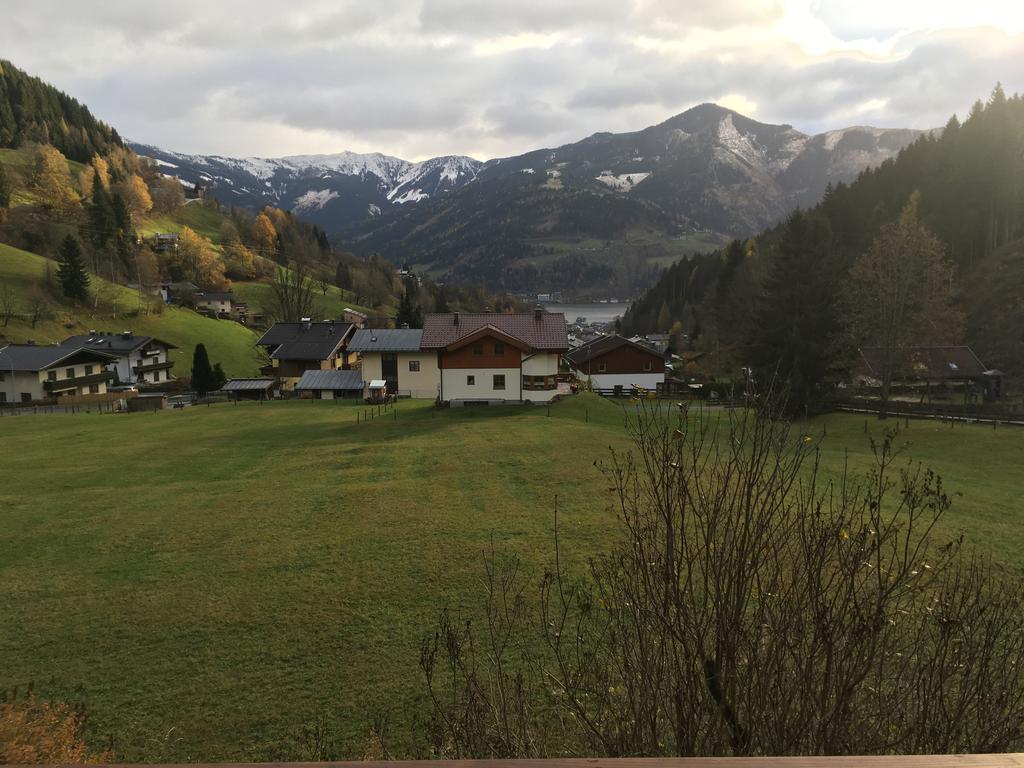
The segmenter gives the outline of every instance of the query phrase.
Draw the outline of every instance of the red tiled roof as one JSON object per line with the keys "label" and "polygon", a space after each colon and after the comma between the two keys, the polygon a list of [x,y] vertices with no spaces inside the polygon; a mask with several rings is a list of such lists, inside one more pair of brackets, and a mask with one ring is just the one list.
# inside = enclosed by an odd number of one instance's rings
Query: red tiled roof
{"label": "red tiled roof", "polygon": [[[538,320],[534,312],[505,314],[493,313],[464,313],[429,314],[425,316],[421,345],[423,349],[438,349],[443,348],[489,325],[527,344],[531,349],[548,350],[566,350],[568,345],[565,314],[542,312]],[[459,323],[454,322],[457,314]]]}

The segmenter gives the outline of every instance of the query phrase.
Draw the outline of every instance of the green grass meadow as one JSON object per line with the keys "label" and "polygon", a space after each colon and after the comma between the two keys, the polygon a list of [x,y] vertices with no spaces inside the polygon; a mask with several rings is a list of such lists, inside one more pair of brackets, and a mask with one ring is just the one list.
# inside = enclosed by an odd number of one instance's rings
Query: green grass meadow
{"label": "green grass meadow", "polygon": [[[33,682],[39,695],[84,702],[90,714],[92,736],[100,744],[110,735],[119,761],[257,760],[302,757],[293,736],[304,726],[322,723],[350,757],[360,757],[374,714],[390,710],[396,746],[407,745],[412,712],[426,710],[417,666],[419,639],[432,630],[443,605],[471,615],[483,602],[480,556],[491,542],[522,557],[537,576],[552,559],[553,504],[557,494],[564,555],[579,566],[589,554],[605,550],[618,534],[608,490],[594,462],[627,445],[620,406],[585,394],[550,407],[433,410],[425,401],[402,401],[396,413],[365,422],[360,404],[314,401],[198,407],[152,414],[27,416],[0,420],[0,689]],[[968,541],[1012,567],[1024,566],[1024,536],[1019,498],[1024,486],[1024,429],[913,422],[899,434],[907,456],[938,469],[956,500],[941,534],[966,533]],[[834,414],[805,428],[815,432],[828,423],[822,458],[826,472],[836,474],[848,457],[852,467],[865,468],[870,454],[862,416]],[[867,429],[878,436],[882,427],[870,420]]]}
{"label": "green grass meadow", "polygon": [[134,333],[155,336],[178,346],[170,355],[175,364],[173,372],[176,376],[188,376],[194,349],[198,343],[204,343],[213,362],[220,362],[228,376],[249,376],[257,374],[260,364],[255,345],[258,335],[252,330],[231,321],[207,318],[187,309],[168,306],[159,313],[147,313],[136,290],[92,276],[91,290],[100,290],[107,304],[96,307],[57,299],[43,287],[48,266],[52,276],[57,274],[57,262],[0,243],[0,284],[11,286],[18,296],[25,297],[37,290],[48,302],[49,315],[32,327],[26,318],[13,318],[6,327],[0,326],[0,343],[21,343],[31,339],[41,344],[59,342],[73,334],[83,334],[91,330],[118,332],[131,329]]}

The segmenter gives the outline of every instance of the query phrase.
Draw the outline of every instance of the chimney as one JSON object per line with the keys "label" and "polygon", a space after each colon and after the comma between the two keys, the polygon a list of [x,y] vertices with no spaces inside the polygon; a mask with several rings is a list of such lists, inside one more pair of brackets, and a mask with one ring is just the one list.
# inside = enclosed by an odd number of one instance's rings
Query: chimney
{"label": "chimney", "polygon": [[542,307],[539,306],[535,308],[534,313],[535,320],[539,322],[541,321],[543,317],[544,311]]}
{"label": "chimney", "polygon": [[460,323],[460,313],[458,312],[454,312],[453,315],[453,324],[457,327]]}

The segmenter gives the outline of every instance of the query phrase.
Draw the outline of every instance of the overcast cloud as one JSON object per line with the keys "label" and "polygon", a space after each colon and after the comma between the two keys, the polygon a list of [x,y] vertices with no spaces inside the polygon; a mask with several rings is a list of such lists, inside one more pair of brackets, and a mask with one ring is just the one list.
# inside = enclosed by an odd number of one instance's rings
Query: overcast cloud
{"label": "overcast cloud", "polygon": [[0,29],[0,56],[68,91],[128,138],[183,152],[271,156],[342,151],[379,151],[411,159],[458,153],[485,159],[573,141],[597,131],[633,130],[657,123],[700,102],[716,101],[764,122],[789,123],[808,133],[857,124],[922,128],[943,125],[952,113],[963,114],[999,80],[1009,92],[1024,90],[1024,3],[1019,0],[671,0],[347,0],[319,1],[215,0],[139,3],[135,0],[7,0]]}

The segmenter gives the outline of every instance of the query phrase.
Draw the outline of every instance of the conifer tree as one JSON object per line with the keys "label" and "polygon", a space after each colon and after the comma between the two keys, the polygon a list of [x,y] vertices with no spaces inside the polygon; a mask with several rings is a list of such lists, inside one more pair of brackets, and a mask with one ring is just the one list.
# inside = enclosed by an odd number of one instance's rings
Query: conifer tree
{"label": "conifer tree", "polygon": [[9,208],[11,196],[11,185],[6,173],[4,166],[0,163],[0,209]]}
{"label": "conifer tree", "polygon": [[801,414],[813,409],[824,399],[822,385],[834,362],[838,323],[835,310],[835,285],[830,226],[824,217],[798,210],[792,214],[783,226],[780,240],[769,267],[769,273],[755,309],[752,335],[748,343],[747,358],[754,370],[755,379],[763,387],[773,380],[786,388],[789,412]]}
{"label": "conifer tree", "polygon": [[228,379],[224,371],[220,362],[213,365],[212,376],[213,389],[218,390],[222,388],[227,383]]}
{"label": "conifer tree", "polygon": [[213,368],[212,369],[207,351],[203,343],[199,343],[194,351],[191,373],[191,381],[192,387],[200,396],[204,396],[209,392],[218,388]]}
{"label": "conifer tree", "polygon": [[58,276],[64,296],[81,301],[87,300],[90,279],[86,271],[82,258],[80,245],[72,235],[66,235],[59,248],[60,262]]}

